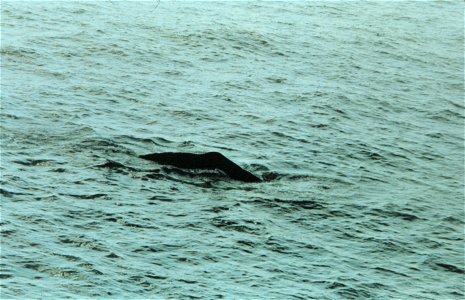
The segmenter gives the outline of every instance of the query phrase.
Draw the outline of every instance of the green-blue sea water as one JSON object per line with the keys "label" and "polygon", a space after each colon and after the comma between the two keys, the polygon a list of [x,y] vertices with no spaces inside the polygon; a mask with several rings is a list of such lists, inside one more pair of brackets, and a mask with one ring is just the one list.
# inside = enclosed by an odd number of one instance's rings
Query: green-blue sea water
{"label": "green-blue sea water", "polygon": [[[228,1],[161,1],[135,2],[103,1],[1,1],[1,299],[428,299],[464,299],[464,10],[462,1],[321,1]],[[138,159],[138,155],[164,151],[201,152],[218,151],[266,181],[256,184],[236,182],[223,174],[181,170]]]}

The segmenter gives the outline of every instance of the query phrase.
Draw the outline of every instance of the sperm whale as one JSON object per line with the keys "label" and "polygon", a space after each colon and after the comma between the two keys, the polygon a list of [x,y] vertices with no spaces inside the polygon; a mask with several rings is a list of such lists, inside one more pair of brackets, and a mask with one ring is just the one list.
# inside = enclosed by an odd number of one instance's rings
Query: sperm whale
{"label": "sperm whale", "polygon": [[261,182],[262,180],[239,166],[219,152],[210,152],[202,154],[175,152],[167,152],[163,153],[157,153],[142,155],[138,157],[165,165],[171,165],[179,168],[190,169],[218,169],[222,171],[232,179],[244,182]]}

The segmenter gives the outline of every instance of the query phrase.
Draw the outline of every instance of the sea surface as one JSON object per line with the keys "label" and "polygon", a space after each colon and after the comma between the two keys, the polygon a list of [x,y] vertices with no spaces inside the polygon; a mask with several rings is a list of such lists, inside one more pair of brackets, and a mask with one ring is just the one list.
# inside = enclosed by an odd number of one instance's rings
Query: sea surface
{"label": "sea surface", "polygon": [[[203,2],[162,0],[139,2],[99,1],[1,1],[1,299],[452,299],[464,299],[464,13],[462,1],[362,1]],[[186,171],[139,159],[137,155],[166,151],[195,152],[218,151],[261,178],[263,183],[241,183],[215,171]]]}

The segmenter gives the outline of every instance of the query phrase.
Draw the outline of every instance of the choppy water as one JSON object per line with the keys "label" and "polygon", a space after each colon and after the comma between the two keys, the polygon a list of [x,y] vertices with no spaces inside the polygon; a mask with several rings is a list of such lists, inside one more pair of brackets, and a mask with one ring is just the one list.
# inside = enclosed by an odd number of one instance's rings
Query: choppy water
{"label": "choppy water", "polygon": [[[2,227],[1,298],[42,299],[74,298],[165,299],[171,298],[238,299],[464,299],[464,185],[463,2],[170,2],[162,0],[157,9],[154,2],[85,2],[1,1],[1,57]],[[138,159],[136,155],[164,151],[219,151],[267,181],[259,184],[242,184],[218,174],[184,172]]]}

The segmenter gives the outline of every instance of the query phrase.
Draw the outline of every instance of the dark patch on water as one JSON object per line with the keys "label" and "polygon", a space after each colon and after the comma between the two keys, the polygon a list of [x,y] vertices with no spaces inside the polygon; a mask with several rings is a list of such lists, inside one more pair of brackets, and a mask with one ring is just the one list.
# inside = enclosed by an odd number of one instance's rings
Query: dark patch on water
{"label": "dark patch on water", "polygon": [[100,198],[105,198],[109,195],[101,193],[97,193],[95,194],[88,194],[84,195],[76,194],[59,194],[65,196],[70,196],[74,198],[89,200]]}
{"label": "dark patch on water", "polygon": [[144,275],[148,278],[156,280],[166,280],[168,277],[156,275],[146,274],[148,275]]}
{"label": "dark patch on water", "polygon": [[459,274],[465,274],[465,270],[457,267],[453,265],[442,263],[437,263],[436,265],[441,267],[450,272],[458,273]]}
{"label": "dark patch on water", "polygon": [[109,160],[107,162],[103,164],[97,165],[94,167],[105,168],[113,169],[128,168],[128,167],[118,162],[113,161]]}
{"label": "dark patch on water", "polygon": [[315,201],[311,200],[285,200],[276,198],[268,201],[275,203],[279,203],[283,204],[288,207],[295,207],[304,209],[309,210],[319,209],[323,209],[323,205]]}
{"label": "dark patch on water", "polygon": [[13,197],[15,195],[34,195],[29,193],[15,192],[9,191],[5,189],[1,188],[0,189],[0,194],[5,197]]}
{"label": "dark patch on water", "polygon": [[396,275],[405,277],[409,277],[408,275],[398,272],[388,269],[380,267],[377,267],[373,269],[383,272],[390,273],[391,273]]}
{"label": "dark patch on water", "polygon": [[230,210],[230,208],[225,206],[216,206],[212,207],[208,209],[206,209],[206,211],[216,213],[220,213]]}
{"label": "dark patch on water", "polygon": [[408,221],[412,221],[419,220],[419,217],[416,216],[412,214],[396,211],[391,211],[380,209],[374,209],[370,211],[372,212],[371,213],[375,215],[389,217],[399,218]]}
{"label": "dark patch on water", "polygon": [[[241,222],[233,220],[230,220],[224,219],[220,217],[216,217],[212,219],[211,218],[211,223],[215,226],[219,228],[227,230],[231,230],[244,233],[255,234],[259,234],[260,230],[259,228],[255,228],[251,226],[247,226],[243,224],[240,223],[245,222],[247,223],[247,221],[243,221]],[[253,224],[256,225],[261,225],[259,224]]]}
{"label": "dark patch on water", "polygon": [[104,257],[115,259],[118,258],[122,258],[116,254],[112,252],[112,253],[109,254]]}
{"label": "dark patch on water", "polygon": [[12,161],[15,163],[20,164],[26,166],[47,166],[52,164],[56,164],[57,162],[53,160],[45,159],[26,159],[28,160],[20,161]]}

